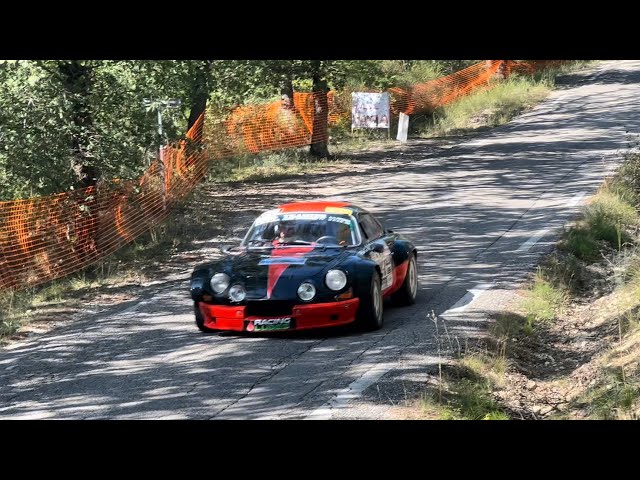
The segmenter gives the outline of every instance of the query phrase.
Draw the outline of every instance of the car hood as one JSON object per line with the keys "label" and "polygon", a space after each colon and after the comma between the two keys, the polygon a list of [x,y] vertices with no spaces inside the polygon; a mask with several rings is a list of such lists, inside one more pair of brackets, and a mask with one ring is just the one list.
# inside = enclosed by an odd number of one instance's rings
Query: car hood
{"label": "car hood", "polygon": [[232,277],[232,282],[237,281],[241,282],[246,286],[248,298],[289,298],[296,294],[297,288],[302,281],[314,279],[318,282],[325,271],[341,263],[341,261],[355,253],[345,249],[317,247],[296,247],[275,248],[268,250],[250,250],[237,255],[232,255],[224,261],[224,270]]}

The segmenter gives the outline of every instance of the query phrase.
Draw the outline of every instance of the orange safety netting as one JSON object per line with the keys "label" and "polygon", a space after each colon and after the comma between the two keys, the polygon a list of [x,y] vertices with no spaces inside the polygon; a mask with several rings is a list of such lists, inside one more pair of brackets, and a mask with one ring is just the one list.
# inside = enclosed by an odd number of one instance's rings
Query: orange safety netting
{"label": "orange safety netting", "polygon": [[176,146],[164,148],[164,176],[159,161],[154,162],[139,180],[100,185],[61,194],[22,200],[0,202],[0,288],[31,286],[61,277],[90,265],[119,249],[168,215],[172,206],[190,192],[206,173],[207,159],[202,149],[198,148],[205,116],[201,116],[187,134],[187,140]]}
{"label": "orange safety netting", "polygon": [[[316,141],[327,141],[328,132],[319,122],[313,113],[323,109],[321,103],[325,97],[318,93],[295,92],[292,106],[281,100],[266,104],[238,106],[231,112],[226,120],[211,123],[206,126],[205,140],[213,157],[218,158],[243,153],[257,153],[263,151],[304,146]],[[504,62],[497,60],[481,62],[447,76],[426,83],[413,85],[410,89],[398,88],[390,88],[392,114],[397,116],[399,112],[410,114],[429,112],[477,89],[489,86]],[[346,99],[330,91],[326,97],[329,125],[334,125],[349,119],[351,114],[350,98]]]}
{"label": "orange safety netting", "polygon": [[[211,118],[205,123],[203,114],[188,132],[184,142],[163,149],[162,160],[155,161],[137,181],[103,183],[81,190],[50,196],[20,200],[0,202],[0,288],[19,288],[39,284],[79,270],[104,258],[135,238],[166,217],[172,206],[189,194],[206,174],[210,160],[248,153],[303,146],[327,140],[328,126],[348,120],[351,114],[350,100],[331,92],[327,94],[294,92],[293,105],[282,100],[260,105],[245,105],[234,108],[225,118]],[[531,73],[539,69],[557,65],[560,61],[490,61],[481,62],[447,76],[406,89],[390,88],[392,113],[416,114],[431,111],[475,90],[488,87],[496,77],[506,77],[512,72]]]}
{"label": "orange safety netting", "polygon": [[[265,104],[239,106],[232,110],[225,120],[208,122],[205,128],[205,141],[212,158],[222,158],[244,153],[256,153],[270,150],[305,146],[313,142],[326,141],[328,136],[327,129],[322,127],[322,117],[313,115],[317,108],[322,108],[323,95],[315,93],[294,92],[293,105],[280,100]],[[326,97],[327,105],[323,107],[328,111],[328,122],[337,121],[343,113],[336,110],[334,104],[334,92],[329,92]]]}
{"label": "orange safety netting", "polygon": [[508,61],[504,62],[508,65],[509,73],[532,74],[539,70],[547,68],[558,67],[567,61],[565,60],[530,60],[526,61],[522,60],[523,61]]}
{"label": "orange safety netting", "polygon": [[444,77],[420,84],[413,85],[410,89],[396,88],[389,89],[391,96],[391,109],[394,114],[401,112],[407,114],[412,114],[429,112],[473,91],[479,88],[489,86],[492,79],[497,73],[502,61],[491,60],[493,61],[480,62],[464,69]]}

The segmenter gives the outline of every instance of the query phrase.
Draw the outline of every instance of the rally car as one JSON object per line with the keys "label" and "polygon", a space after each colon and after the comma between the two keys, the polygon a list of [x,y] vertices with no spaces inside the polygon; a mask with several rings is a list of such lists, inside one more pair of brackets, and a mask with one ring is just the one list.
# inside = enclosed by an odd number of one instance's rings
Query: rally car
{"label": "rally car", "polygon": [[416,264],[417,250],[410,240],[384,227],[370,212],[346,202],[317,201],[285,204],[264,213],[256,219],[239,246],[227,249],[222,260],[197,266],[191,276],[190,291],[194,304],[196,325],[203,332],[223,330],[254,332],[299,330],[343,325],[355,322],[364,329],[375,330],[383,326],[383,299],[388,297],[397,304],[406,305],[415,303],[418,284]]}

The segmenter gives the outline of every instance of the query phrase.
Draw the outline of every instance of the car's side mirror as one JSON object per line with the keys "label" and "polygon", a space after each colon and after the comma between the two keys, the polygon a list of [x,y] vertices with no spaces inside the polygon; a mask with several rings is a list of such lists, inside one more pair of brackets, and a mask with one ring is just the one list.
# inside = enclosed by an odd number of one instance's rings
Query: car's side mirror
{"label": "car's side mirror", "polygon": [[379,253],[384,253],[384,247],[382,244],[378,243],[374,243],[371,247],[371,251],[373,251]]}
{"label": "car's side mirror", "polygon": [[222,249],[222,252],[226,254],[232,255],[240,253],[240,249],[239,246],[235,245],[231,245],[233,246],[229,246]]}

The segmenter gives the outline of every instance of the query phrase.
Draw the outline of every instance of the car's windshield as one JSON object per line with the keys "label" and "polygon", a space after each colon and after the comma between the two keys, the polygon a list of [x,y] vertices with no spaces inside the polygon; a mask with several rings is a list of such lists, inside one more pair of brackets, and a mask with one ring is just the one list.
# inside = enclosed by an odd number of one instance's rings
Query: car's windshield
{"label": "car's windshield", "polygon": [[351,215],[323,213],[279,213],[267,212],[256,219],[240,246],[250,247],[304,245],[314,245],[318,244],[344,246],[350,246],[357,245],[360,241],[355,221]]}

